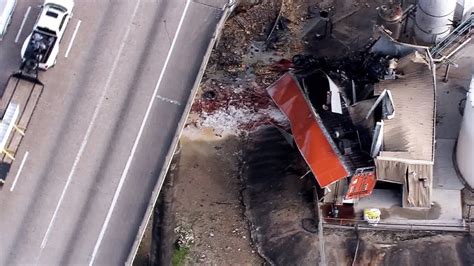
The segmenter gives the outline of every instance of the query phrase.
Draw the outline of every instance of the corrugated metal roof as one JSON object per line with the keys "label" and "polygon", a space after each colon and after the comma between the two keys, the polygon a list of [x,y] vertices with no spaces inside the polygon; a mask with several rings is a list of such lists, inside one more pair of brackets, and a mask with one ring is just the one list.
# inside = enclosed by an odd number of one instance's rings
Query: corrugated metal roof
{"label": "corrugated metal roof", "polygon": [[400,59],[397,71],[402,72],[403,77],[392,80],[384,80],[376,85],[375,93],[380,93],[385,89],[390,90],[392,94],[396,113],[394,118],[389,120],[384,120],[384,136],[383,151],[398,152],[402,152],[409,159],[416,160],[433,161],[434,136],[435,118],[435,86],[432,72],[428,63],[423,55],[415,52]]}

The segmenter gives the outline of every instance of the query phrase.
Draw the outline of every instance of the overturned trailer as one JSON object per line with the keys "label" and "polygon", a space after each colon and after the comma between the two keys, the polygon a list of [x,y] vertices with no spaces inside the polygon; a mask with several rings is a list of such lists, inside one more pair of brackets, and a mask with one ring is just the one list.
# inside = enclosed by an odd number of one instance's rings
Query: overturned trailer
{"label": "overturned trailer", "polygon": [[383,34],[366,52],[376,59],[365,65],[364,71],[376,73],[379,81],[372,84],[357,83],[343,70],[315,66],[303,72],[295,71],[286,74],[268,88],[269,94],[289,120],[296,145],[308,165],[320,187],[325,190],[324,202],[334,205],[350,204],[357,203],[358,198],[370,195],[377,183],[390,182],[402,185],[402,207],[430,207],[433,175],[434,154],[435,102],[435,74],[431,58],[427,49],[395,42]]}

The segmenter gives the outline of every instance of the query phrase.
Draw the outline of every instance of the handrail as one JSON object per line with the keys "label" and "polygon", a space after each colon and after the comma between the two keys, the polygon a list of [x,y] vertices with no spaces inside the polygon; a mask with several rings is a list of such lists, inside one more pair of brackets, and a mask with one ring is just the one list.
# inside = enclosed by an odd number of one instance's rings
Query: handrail
{"label": "handrail", "polygon": [[457,27],[448,35],[430,49],[430,53],[432,54],[435,59],[442,57],[441,53],[457,40],[461,39],[466,33],[470,32],[471,29],[473,25],[474,19],[474,13],[470,15],[470,17],[463,22]]}
{"label": "handrail", "polygon": [[346,227],[352,227],[356,226],[361,227],[384,229],[404,229],[408,228],[411,230],[426,230],[459,231],[469,231],[472,224],[462,219],[462,224],[456,225],[457,224],[441,223],[409,223],[379,222],[375,224],[371,224],[364,220],[360,219],[334,218],[330,217],[326,217],[322,220],[324,225],[330,225]]}

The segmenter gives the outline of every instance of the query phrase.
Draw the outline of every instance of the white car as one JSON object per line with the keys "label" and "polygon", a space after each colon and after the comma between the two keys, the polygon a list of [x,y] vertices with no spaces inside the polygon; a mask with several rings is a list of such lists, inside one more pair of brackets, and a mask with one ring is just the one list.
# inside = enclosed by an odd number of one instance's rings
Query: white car
{"label": "white car", "polygon": [[72,15],[74,4],[74,0],[45,0],[42,9],[30,35],[26,39],[21,50],[21,55],[23,62],[30,61],[35,61],[39,68],[45,70],[55,65],[57,56],[59,52],[59,44],[62,38],[68,23]]}
{"label": "white car", "polygon": [[8,27],[11,21],[11,18],[16,5],[16,0],[0,0],[0,40],[2,40],[6,33]]}

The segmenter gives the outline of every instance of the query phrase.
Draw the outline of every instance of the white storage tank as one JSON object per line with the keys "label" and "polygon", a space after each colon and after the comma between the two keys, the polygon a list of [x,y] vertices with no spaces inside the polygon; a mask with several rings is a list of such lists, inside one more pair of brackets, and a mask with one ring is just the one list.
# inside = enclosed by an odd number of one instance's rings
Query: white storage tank
{"label": "white storage tank", "polygon": [[471,15],[471,12],[474,12],[474,0],[457,0],[457,4],[454,18],[459,20],[464,21],[468,19]]}
{"label": "white storage tank", "polygon": [[473,74],[469,91],[467,95],[465,106],[464,113],[459,136],[457,144],[456,156],[457,164],[458,168],[462,175],[464,179],[471,188],[474,188],[474,76]]}
{"label": "white storage tank", "polygon": [[449,34],[451,30],[457,0],[419,0],[417,6],[415,22],[415,35],[418,41],[422,42],[424,44],[434,44],[438,42]]}

